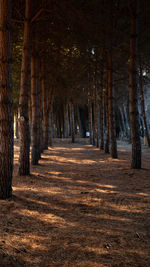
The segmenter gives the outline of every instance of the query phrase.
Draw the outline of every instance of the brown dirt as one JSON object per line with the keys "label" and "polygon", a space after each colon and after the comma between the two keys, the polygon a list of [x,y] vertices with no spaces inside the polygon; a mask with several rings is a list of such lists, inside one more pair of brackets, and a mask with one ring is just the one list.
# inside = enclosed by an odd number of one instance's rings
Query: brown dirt
{"label": "brown dirt", "polygon": [[112,159],[102,151],[87,144],[87,139],[74,144],[64,141],[55,141],[54,147],[50,148],[42,154],[42,158],[38,166],[32,166],[31,170],[32,176],[17,177],[18,144],[15,147],[15,165],[13,185],[13,199],[5,201],[0,201],[0,267],[6,266],[17,267],[21,266],[32,267],[51,267],[55,266],[74,267],[106,267],[110,266],[117,267],[123,267],[127,266],[136,267],[150,267],[150,261],[150,158],[149,149],[143,148],[143,169],[139,170],[134,170],[130,169],[130,145],[119,142],[119,159]]}

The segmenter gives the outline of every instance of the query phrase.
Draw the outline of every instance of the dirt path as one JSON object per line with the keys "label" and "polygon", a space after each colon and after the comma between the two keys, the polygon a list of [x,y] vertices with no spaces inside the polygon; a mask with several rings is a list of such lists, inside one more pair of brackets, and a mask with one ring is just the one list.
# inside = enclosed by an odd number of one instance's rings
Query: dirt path
{"label": "dirt path", "polygon": [[18,147],[15,148],[16,152],[15,158],[16,164],[14,175],[14,195],[12,200],[8,201],[0,201],[0,267],[6,266],[47,267],[75,267],[80,266],[85,267],[116,266],[146,267],[150,267],[150,160],[147,149],[144,153],[143,166],[143,170],[130,170],[130,161],[129,148],[122,143],[119,143],[119,159],[113,160],[98,149],[86,144],[68,144],[64,142],[56,142],[53,147],[43,153],[39,166],[33,166],[31,170],[32,176],[19,178],[17,175],[17,169]]}

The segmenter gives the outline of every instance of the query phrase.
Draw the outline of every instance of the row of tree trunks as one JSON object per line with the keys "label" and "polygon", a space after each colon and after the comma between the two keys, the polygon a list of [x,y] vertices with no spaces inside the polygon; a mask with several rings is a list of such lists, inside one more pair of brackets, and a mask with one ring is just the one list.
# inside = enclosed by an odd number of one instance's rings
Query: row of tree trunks
{"label": "row of tree trunks", "polygon": [[0,62],[0,199],[5,199],[11,197],[12,193],[12,183],[13,161],[13,128],[12,107],[12,97],[11,64],[11,46],[12,42],[11,33],[11,0],[1,0],[0,3]]}

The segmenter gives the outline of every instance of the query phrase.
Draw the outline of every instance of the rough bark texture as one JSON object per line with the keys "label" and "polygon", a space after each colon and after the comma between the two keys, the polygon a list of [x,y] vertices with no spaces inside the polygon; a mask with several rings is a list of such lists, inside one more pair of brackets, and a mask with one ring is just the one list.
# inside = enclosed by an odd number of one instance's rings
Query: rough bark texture
{"label": "rough bark texture", "polygon": [[26,0],[25,5],[26,3],[25,17],[24,26],[24,30],[23,49],[22,54],[21,75],[21,84],[19,102],[19,133],[20,145],[19,166],[19,175],[29,175],[30,173],[29,152],[30,154],[30,137],[29,126],[28,105],[28,98],[29,94],[28,81],[28,71],[29,57],[30,29],[30,6],[31,2],[30,0]]}
{"label": "rough bark texture", "polygon": [[31,98],[32,116],[31,134],[31,148],[32,146],[31,155],[31,161],[32,165],[36,165],[38,164],[39,156],[39,148],[38,131],[38,97],[36,75],[36,60],[34,55],[32,55],[31,60]]}
{"label": "rough bark texture", "polygon": [[0,31],[0,199],[5,199],[11,197],[12,193],[12,182],[13,160],[13,129],[12,106],[12,93],[11,70],[11,13],[11,0],[0,0],[0,26],[1,24]]}
{"label": "rough bark texture", "polygon": [[113,91],[112,76],[113,72],[112,65],[112,53],[110,50],[108,53],[108,86],[108,102],[109,118],[109,122],[110,140],[110,151],[112,158],[118,158],[117,151],[116,135],[115,132],[115,122],[114,109],[114,105],[113,100],[114,102]]}
{"label": "rough bark texture", "polygon": [[132,151],[132,155],[131,168],[138,169],[142,168],[141,167],[141,147],[140,134],[139,123],[138,102],[137,100],[138,96],[137,75],[137,45],[138,33],[137,29],[138,1],[134,1],[134,13],[132,10],[131,17],[131,21],[130,42],[130,56],[129,77],[129,83],[130,89],[129,89],[130,109],[130,121],[131,133]]}

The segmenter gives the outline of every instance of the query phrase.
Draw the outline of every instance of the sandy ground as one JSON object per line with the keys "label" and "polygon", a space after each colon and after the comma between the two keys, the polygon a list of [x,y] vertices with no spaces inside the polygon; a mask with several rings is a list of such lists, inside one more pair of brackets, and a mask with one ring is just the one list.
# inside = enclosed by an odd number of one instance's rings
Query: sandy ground
{"label": "sandy ground", "polygon": [[17,142],[15,148],[15,164],[13,184],[13,199],[5,201],[0,201],[0,267],[17,267],[21,266],[32,267],[51,267],[55,266],[74,267],[118,267],[123,267],[127,266],[136,267],[150,267],[150,150],[143,147],[143,168],[140,170],[134,170],[130,169],[130,154],[131,146],[126,143],[118,142],[119,155],[119,159],[112,159],[102,151],[88,144],[88,139],[72,144],[63,140],[55,140],[54,146],[44,152],[38,166],[32,166],[30,176],[17,177],[18,151],[19,150]]}

